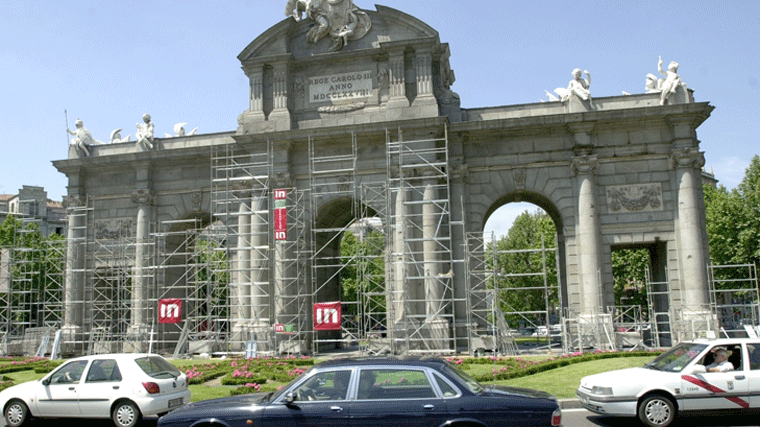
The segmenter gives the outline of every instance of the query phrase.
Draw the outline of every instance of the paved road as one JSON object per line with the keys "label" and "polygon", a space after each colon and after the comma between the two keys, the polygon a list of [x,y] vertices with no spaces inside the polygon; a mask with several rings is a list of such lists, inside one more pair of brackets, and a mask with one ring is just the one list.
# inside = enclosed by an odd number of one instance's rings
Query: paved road
{"label": "paved road", "polygon": [[[602,417],[582,409],[563,409],[563,427],[643,427],[636,418],[624,418]],[[677,419],[672,427],[760,427],[760,418],[756,414],[745,416],[714,416],[710,417],[700,416],[690,416]],[[112,427],[113,423],[109,420],[78,420],[71,424],[80,427]],[[27,427],[61,427],[62,420],[32,420]],[[156,418],[143,420],[137,427],[156,427]],[[0,426],[7,427],[3,419]],[[72,421],[66,421],[66,425]]]}
{"label": "paved road", "polygon": [[[564,427],[644,427],[636,418],[625,418],[603,417],[590,412],[584,409],[563,409],[562,423]],[[732,427],[736,426],[749,427],[755,427],[760,426],[760,417],[755,415],[737,416],[689,416],[677,418],[671,426],[676,427]]]}

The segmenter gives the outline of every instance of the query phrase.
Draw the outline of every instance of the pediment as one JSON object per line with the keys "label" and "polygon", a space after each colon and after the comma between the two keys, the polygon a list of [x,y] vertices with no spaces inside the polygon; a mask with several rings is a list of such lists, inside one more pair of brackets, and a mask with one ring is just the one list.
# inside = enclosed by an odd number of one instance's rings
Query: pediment
{"label": "pediment", "polygon": [[264,32],[253,41],[238,55],[238,59],[245,64],[250,61],[255,61],[265,58],[286,55],[290,56],[296,60],[325,55],[344,55],[363,51],[381,49],[383,45],[412,44],[416,42],[428,42],[440,43],[438,32],[422,21],[410,15],[386,6],[376,5],[376,11],[361,9],[371,19],[371,27],[368,33],[358,40],[351,41],[338,51],[330,52],[331,40],[326,36],[313,45],[306,39],[310,29],[316,25],[312,19],[305,19],[298,22],[290,16],[271,27]]}

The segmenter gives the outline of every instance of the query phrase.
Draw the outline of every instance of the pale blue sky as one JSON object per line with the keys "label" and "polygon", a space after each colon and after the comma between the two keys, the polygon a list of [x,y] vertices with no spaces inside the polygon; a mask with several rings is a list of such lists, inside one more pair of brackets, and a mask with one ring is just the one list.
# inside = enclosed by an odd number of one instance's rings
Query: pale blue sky
{"label": "pale blue sky", "polygon": [[[187,121],[186,129],[199,128],[198,133],[234,131],[238,115],[247,108],[248,84],[236,56],[261,33],[284,18],[286,0],[142,1],[86,0],[51,2],[4,0],[0,2],[0,77],[5,85],[0,94],[0,118],[4,151],[0,193],[16,193],[23,184],[45,186],[51,198],[60,200],[66,189],[66,178],[55,170],[50,161],[64,158],[67,152],[66,109],[70,129],[80,117],[96,139],[107,141],[113,128],[125,128],[121,135],[132,134],[143,113],[151,113],[158,135],[173,133],[173,124]],[[554,1],[354,0],[359,7],[373,10],[376,3],[402,10],[438,30],[442,41],[451,44],[451,64],[458,78],[452,88],[460,95],[464,108],[530,103],[545,99],[544,91],[567,85],[573,68],[588,69],[592,75],[591,93],[596,97],[643,92],[646,73],[657,73],[657,59],[680,62],[679,74],[689,87],[694,88],[696,101],[708,101],[717,108],[697,132],[708,164],[722,184],[734,188],[753,155],[759,154],[760,88],[760,0],[625,1]]]}

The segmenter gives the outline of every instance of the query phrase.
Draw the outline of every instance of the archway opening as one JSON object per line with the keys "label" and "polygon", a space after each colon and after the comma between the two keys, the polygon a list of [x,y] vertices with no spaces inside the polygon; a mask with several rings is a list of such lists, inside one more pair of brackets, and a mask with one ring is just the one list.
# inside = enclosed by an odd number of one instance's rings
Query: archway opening
{"label": "archway opening", "polygon": [[487,285],[494,294],[493,313],[496,328],[503,319],[502,329],[507,327],[514,338],[514,343],[520,347],[551,346],[561,344],[563,309],[567,305],[566,292],[563,287],[564,279],[564,248],[560,216],[552,204],[540,196],[532,195],[526,199],[524,194],[519,200],[515,197],[502,198],[503,204],[491,210],[484,227],[484,238],[486,242],[486,265],[494,272]]}

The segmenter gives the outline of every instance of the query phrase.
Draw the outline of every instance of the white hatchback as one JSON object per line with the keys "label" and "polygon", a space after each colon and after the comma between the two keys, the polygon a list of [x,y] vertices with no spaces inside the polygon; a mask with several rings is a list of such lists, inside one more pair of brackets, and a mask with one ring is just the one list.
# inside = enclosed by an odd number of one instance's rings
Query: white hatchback
{"label": "white hatchback", "polygon": [[[652,427],[664,427],[670,424],[679,412],[700,411],[743,411],[760,408],[760,339],[737,339],[702,340],[680,343],[642,367],[611,371],[582,378],[576,394],[585,408],[599,414],[614,416],[638,416],[643,423]],[[730,364],[721,371],[709,369],[719,358],[715,354],[726,351]]]}
{"label": "white hatchback", "polygon": [[150,354],[111,354],[81,357],[69,360],[40,380],[28,382],[14,386],[0,392],[0,403],[5,420],[9,427],[19,427],[31,417],[48,418],[111,418],[117,427],[133,427],[142,417],[163,414],[190,402],[190,392],[186,375],[161,356]]}

